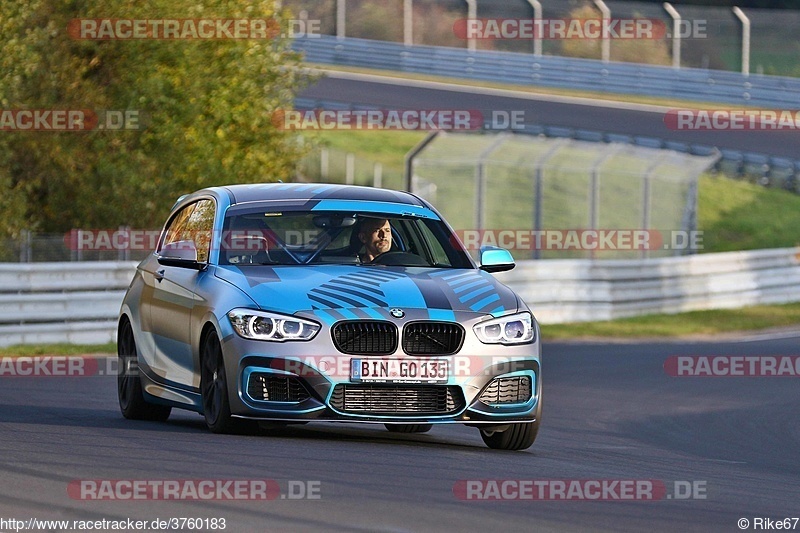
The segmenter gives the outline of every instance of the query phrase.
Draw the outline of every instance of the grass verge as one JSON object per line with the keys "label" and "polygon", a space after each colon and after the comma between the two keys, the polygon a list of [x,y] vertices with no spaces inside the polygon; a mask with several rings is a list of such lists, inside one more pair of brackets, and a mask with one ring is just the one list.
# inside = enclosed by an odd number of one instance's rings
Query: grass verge
{"label": "grass verge", "polygon": [[23,345],[17,345],[0,348],[0,356],[4,357],[13,356],[28,356],[51,355],[68,356],[94,354],[116,354],[117,348],[115,343],[92,345],[59,343],[61,344]]}
{"label": "grass verge", "polygon": [[662,314],[628,318],[610,321],[564,324],[541,325],[541,335],[545,342],[549,340],[585,338],[626,338],[630,339],[659,337],[664,338],[675,338],[696,335],[711,335],[744,331],[753,331],[779,327],[796,326],[800,327],[800,302],[782,305],[763,305],[736,309],[696,311],[677,314]]}

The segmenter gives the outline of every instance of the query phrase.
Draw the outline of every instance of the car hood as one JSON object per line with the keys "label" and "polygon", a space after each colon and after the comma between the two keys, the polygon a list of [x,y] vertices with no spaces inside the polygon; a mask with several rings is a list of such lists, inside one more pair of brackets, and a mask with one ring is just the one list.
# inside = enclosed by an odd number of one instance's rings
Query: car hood
{"label": "car hood", "polygon": [[405,312],[414,311],[408,315],[436,320],[458,320],[468,317],[456,315],[489,315],[498,316],[518,310],[517,296],[491,275],[478,269],[443,269],[342,265],[320,265],[316,266],[222,266],[216,268],[216,276],[236,286],[250,296],[262,309],[287,314],[313,315],[329,323],[345,319],[363,318],[388,319],[393,308]]}

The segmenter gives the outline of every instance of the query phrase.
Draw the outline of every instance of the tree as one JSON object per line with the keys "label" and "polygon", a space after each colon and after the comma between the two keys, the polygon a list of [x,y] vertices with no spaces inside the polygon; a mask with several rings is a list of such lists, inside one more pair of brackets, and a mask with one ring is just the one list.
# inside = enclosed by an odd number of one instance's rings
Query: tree
{"label": "tree", "polygon": [[104,228],[123,224],[138,227],[158,227],[177,196],[205,186],[278,180],[291,177],[302,148],[295,134],[279,130],[270,119],[276,110],[290,107],[303,79],[296,68],[300,57],[289,49],[289,41],[279,35],[269,39],[193,40],[77,40],[66,31],[72,19],[275,19],[286,29],[286,13],[275,13],[273,0],[243,3],[231,0],[154,0],[147,2],[120,0],[112,5],[98,0],[1,0],[0,39],[3,44],[0,101],[3,110],[42,109],[128,110],[139,114],[139,129],[118,131],[98,130],[84,132],[0,131],[0,205],[3,209],[0,234],[13,234],[24,227],[41,231],[65,231],[73,227]]}

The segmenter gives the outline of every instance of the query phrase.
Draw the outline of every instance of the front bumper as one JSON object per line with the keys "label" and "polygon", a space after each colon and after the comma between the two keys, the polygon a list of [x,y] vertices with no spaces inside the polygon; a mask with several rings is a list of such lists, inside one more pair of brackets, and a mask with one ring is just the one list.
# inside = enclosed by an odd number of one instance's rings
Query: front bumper
{"label": "front bumper", "polygon": [[[434,384],[406,383],[360,383],[350,378],[350,360],[359,357],[341,354],[332,346],[314,346],[310,343],[286,343],[274,345],[233,336],[223,340],[223,351],[229,371],[229,390],[232,414],[240,417],[281,421],[338,421],[380,423],[456,423],[484,425],[537,421],[540,417],[542,385],[539,342],[520,346],[491,346],[466,344],[457,355],[421,357],[410,357],[400,353],[385,357],[415,360],[432,359],[447,360],[450,371],[446,382]],[[476,354],[487,349],[491,348],[492,354]],[[264,353],[265,348],[284,353]],[[307,355],[311,350],[323,355]]]}

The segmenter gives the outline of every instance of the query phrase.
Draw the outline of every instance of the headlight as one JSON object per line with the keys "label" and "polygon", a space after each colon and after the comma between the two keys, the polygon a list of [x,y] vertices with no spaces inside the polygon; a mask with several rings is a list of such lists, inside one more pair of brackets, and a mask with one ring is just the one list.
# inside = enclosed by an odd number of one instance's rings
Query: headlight
{"label": "headlight", "polygon": [[494,319],[477,324],[473,328],[476,335],[481,342],[488,344],[518,344],[529,343],[533,341],[535,337],[535,330],[533,324],[533,318],[530,312],[523,312]]}
{"label": "headlight", "polygon": [[307,341],[312,339],[320,329],[320,325],[310,321],[283,315],[247,309],[234,309],[228,313],[228,317],[235,331],[242,337],[249,339],[280,342],[287,341]]}

